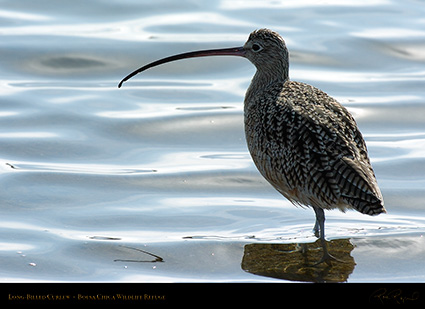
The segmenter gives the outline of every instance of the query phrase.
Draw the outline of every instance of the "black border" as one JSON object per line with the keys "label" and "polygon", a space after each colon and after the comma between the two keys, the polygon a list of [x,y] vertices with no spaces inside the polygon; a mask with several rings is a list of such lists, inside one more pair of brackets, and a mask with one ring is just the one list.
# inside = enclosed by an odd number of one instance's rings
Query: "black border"
{"label": "black border", "polygon": [[334,304],[343,305],[364,305],[368,304],[385,305],[413,305],[417,306],[425,304],[425,284],[395,283],[328,283],[324,284],[310,283],[134,283],[1,283],[0,303],[9,308],[21,305],[52,305],[56,307],[62,305],[119,305],[145,307],[168,305],[195,305],[199,306],[214,305],[247,305],[251,307],[255,304],[279,306],[294,305],[328,305]]}

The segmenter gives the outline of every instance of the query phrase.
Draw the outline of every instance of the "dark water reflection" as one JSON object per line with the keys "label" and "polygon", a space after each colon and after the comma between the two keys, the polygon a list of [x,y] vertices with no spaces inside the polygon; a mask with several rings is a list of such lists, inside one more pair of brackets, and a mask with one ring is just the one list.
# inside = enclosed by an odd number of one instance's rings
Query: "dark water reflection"
{"label": "dark water reflection", "polygon": [[244,254],[241,266],[243,270],[256,275],[293,281],[314,282],[346,282],[356,265],[354,259],[350,254],[354,248],[349,239],[336,239],[328,242],[328,246],[331,254],[340,261],[333,261],[330,266],[325,263],[314,265],[320,259],[322,255],[321,245],[319,240],[313,243],[307,243],[299,244],[295,243],[285,244],[249,244],[244,246]]}

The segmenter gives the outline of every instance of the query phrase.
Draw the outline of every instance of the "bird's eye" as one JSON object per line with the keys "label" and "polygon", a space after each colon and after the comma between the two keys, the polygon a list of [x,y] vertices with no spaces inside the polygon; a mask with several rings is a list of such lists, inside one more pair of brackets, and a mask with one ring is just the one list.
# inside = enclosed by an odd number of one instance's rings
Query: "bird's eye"
{"label": "bird's eye", "polygon": [[262,50],[263,48],[262,46],[256,43],[255,42],[252,46],[252,50],[255,52],[258,52]]}

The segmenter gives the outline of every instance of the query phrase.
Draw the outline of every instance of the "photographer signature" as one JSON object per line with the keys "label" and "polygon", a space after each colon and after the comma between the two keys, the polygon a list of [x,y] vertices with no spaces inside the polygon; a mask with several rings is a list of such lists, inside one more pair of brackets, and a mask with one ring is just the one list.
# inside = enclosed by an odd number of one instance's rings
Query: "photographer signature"
{"label": "photographer signature", "polygon": [[403,291],[400,289],[387,290],[386,288],[380,288],[372,293],[370,297],[370,301],[378,301],[383,304],[386,303],[390,303],[403,304],[409,302],[417,301],[420,297],[419,292],[413,292],[409,295],[403,295]]}

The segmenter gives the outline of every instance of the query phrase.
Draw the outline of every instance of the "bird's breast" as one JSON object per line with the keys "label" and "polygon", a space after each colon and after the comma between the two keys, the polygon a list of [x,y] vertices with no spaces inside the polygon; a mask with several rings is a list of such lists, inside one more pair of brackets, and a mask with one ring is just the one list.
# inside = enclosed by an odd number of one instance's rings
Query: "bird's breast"
{"label": "bird's breast", "polygon": [[294,158],[288,143],[286,133],[289,119],[285,119],[281,117],[283,107],[273,102],[267,102],[272,99],[268,96],[255,103],[246,102],[244,114],[245,134],[248,148],[251,156],[257,168],[264,178],[274,187],[286,197],[291,200],[297,199],[292,197],[295,187],[291,186],[288,180],[288,173],[293,165]]}

